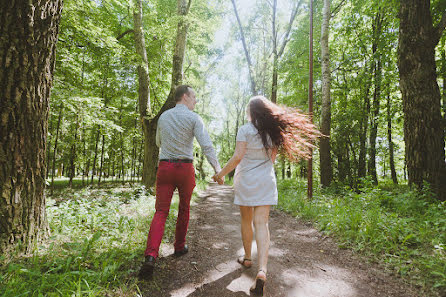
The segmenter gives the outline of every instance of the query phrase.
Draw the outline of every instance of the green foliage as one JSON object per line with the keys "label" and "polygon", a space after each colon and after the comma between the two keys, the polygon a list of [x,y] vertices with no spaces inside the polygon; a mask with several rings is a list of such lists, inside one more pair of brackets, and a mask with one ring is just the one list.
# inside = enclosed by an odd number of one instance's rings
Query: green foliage
{"label": "green foliage", "polygon": [[[130,176],[140,176],[142,171],[143,155],[143,139],[137,101],[138,85],[136,70],[139,57],[136,53],[133,35],[133,1],[107,0],[98,1],[88,0],[75,1],[67,0],[64,4],[63,14],[61,20],[51,101],[48,135],[48,175],[62,176],[74,178],[82,175],[87,183],[91,180],[91,175],[122,178]],[[173,52],[178,21],[177,10],[177,1],[151,0],[143,2],[143,21],[150,76],[150,109],[155,115],[164,103],[170,90]],[[212,35],[218,26],[221,15],[220,1],[209,3],[205,1],[193,1],[187,20],[189,24],[189,30],[184,71],[186,83],[202,88],[204,84],[203,74],[206,70],[205,59],[214,59],[216,53],[208,50]],[[55,171],[51,169],[55,160]],[[58,125],[59,115],[62,121]]]}
{"label": "green foliage", "polygon": [[[98,296],[115,295],[121,293],[126,296],[135,294],[138,290],[137,283],[134,277],[140,265],[151,219],[154,213],[155,198],[149,195],[143,187],[136,185],[132,187],[118,185],[99,189],[86,188],[79,190],[63,190],[47,201],[47,211],[51,236],[44,246],[39,246],[30,258],[16,258],[0,268],[0,296]],[[178,197],[174,197],[166,225],[164,240],[169,242],[173,241],[178,207]]]}
{"label": "green foliage", "polygon": [[341,247],[348,247],[369,256],[400,275],[407,277],[417,284],[421,285],[426,292],[439,292],[446,289],[446,203],[435,200],[432,194],[427,190],[421,195],[411,191],[406,187],[393,187],[377,188],[366,182],[359,193],[337,187],[333,187],[323,191],[319,190],[315,193],[314,199],[309,202],[306,198],[305,183],[301,181],[290,181],[281,181],[279,188],[279,208],[305,219],[312,220],[321,231],[336,237]]}

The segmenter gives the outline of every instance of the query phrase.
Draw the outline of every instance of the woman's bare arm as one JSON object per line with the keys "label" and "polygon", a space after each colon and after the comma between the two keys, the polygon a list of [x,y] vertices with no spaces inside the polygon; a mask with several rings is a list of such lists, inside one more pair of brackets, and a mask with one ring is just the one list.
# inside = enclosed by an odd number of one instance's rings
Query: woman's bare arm
{"label": "woman's bare arm", "polygon": [[232,157],[231,158],[220,172],[213,176],[215,180],[221,179],[230,172],[235,169],[238,164],[239,164],[246,152],[247,142],[237,141],[235,151]]}

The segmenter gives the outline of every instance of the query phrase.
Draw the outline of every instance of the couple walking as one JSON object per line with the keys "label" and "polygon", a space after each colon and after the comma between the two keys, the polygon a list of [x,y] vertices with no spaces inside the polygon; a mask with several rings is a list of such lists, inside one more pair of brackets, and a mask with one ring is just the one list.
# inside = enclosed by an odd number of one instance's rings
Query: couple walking
{"label": "couple walking", "polygon": [[194,91],[188,84],[176,87],[175,94],[176,106],[162,114],[158,122],[156,141],[161,150],[156,182],[156,211],[151,224],[145,252],[145,261],[140,270],[140,278],[150,278],[153,272],[174,190],[178,187],[180,197],[174,247],[176,257],[187,253],[186,236],[189,220],[190,199],[195,185],[195,177],[193,163],[193,137],[197,139],[208,161],[216,173],[213,177],[214,181],[223,184],[225,175],[236,169],[234,179],[235,204],[240,206],[242,240],[245,254],[237,260],[242,266],[249,268],[253,265],[251,250],[254,224],[258,258],[258,272],[251,291],[262,295],[267,276],[268,249],[270,240],[268,222],[270,207],[277,204],[278,197],[275,174],[273,165],[278,151],[283,152],[292,161],[310,156],[311,142],[320,135],[307,117],[292,109],[280,107],[261,96],[251,97],[246,110],[248,123],[239,128],[237,135],[235,153],[222,170],[218,161],[211,141],[200,117],[193,110],[197,102]]}

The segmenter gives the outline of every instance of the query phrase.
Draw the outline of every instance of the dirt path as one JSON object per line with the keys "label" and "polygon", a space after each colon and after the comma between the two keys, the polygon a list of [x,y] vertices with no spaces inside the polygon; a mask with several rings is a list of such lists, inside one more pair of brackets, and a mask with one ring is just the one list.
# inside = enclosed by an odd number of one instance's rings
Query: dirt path
{"label": "dirt path", "polygon": [[[406,285],[402,281],[383,272],[377,267],[360,260],[348,250],[341,250],[329,238],[325,237],[313,228],[277,210],[272,210],[270,220],[271,243],[268,270],[268,279],[265,291],[267,296],[320,297],[344,297],[405,296],[409,297],[420,296],[414,289]],[[173,248],[163,246],[153,280],[139,284],[144,296],[198,296],[202,297],[237,296],[250,296],[249,288],[253,281],[257,270],[256,261],[251,269],[244,269],[236,261],[237,255],[243,255],[243,251],[239,228],[239,215],[238,208],[232,204],[233,196],[232,187],[213,184],[202,194],[200,201],[193,207],[188,237],[190,253],[177,259],[172,256]],[[256,259],[256,246],[253,242],[253,259]]]}

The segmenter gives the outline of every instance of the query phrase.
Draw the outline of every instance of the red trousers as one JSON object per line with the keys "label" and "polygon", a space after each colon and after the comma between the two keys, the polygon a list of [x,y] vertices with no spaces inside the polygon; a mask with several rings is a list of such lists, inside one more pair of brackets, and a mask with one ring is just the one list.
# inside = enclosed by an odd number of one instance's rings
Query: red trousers
{"label": "red trousers", "polygon": [[189,219],[190,202],[193,190],[195,186],[195,171],[192,163],[173,163],[161,161],[158,168],[156,183],[156,202],[155,207],[156,211],[151,223],[147,241],[147,247],[144,254],[148,256],[150,255],[157,258],[161,242],[164,232],[165,224],[169,211],[174,190],[178,187],[179,197],[179,207],[176,225],[175,241],[174,245],[175,251],[179,251],[183,249],[186,241],[186,235],[188,227]]}

